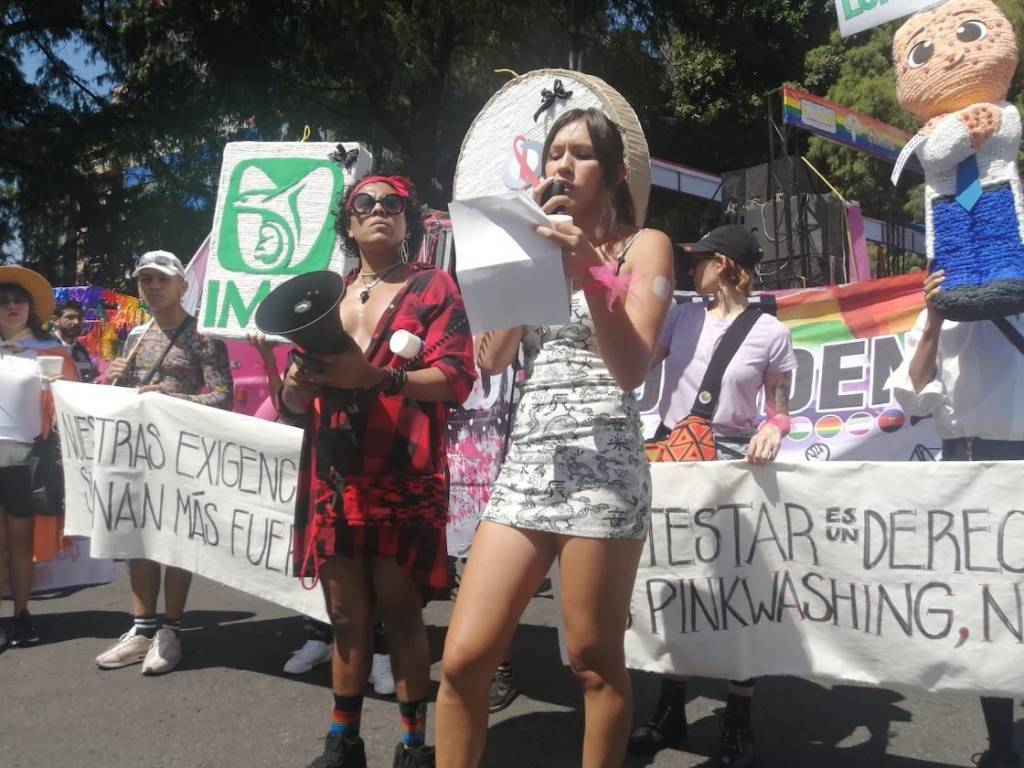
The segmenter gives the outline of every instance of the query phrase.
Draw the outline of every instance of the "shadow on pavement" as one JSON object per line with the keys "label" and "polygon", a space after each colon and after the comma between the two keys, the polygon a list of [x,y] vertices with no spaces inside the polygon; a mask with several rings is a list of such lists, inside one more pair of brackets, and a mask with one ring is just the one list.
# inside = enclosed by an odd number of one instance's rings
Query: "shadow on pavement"
{"label": "shadow on pavement", "polygon": [[489,730],[485,752],[481,764],[493,768],[550,768],[554,766],[571,766],[580,764],[580,746],[582,742],[583,717],[581,712],[533,712],[492,724]]}
{"label": "shadow on pavement", "polygon": [[[889,689],[840,685],[828,688],[809,680],[788,677],[759,679],[754,709],[759,765],[775,768],[862,768],[866,766],[889,768],[956,768],[957,764],[886,755],[892,723],[912,721],[910,713],[898,705],[904,696]],[[560,664],[551,628],[521,626],[516,651],[523,649],[516,671],[522,696],[572,708],[571,712],[536,712],[507,718],[491,725],[483,764],[497,768],[578,764],[583,732],[581,697],[572,674]],[[714,713],[689,722],[687,745],[681,750],[669,750],[669,764],[711,767],[721,726],[721,706]],[[637,718],[656,703],[658,680],[654,674],[633,673]],[[726,682],[694,678],[688,687],[691,700],[698,697],[724,700]],[[651,765],[655,759],[630,756],[624,765],[634,768]]]}
{"label": "shadow on pavement", "polygon": [[[891,727],[894,722],[911,722],[911,714],[897,704],[903,700],[902,694],[885,688],[838,685],[828,688],[809,680],[792,677],[766,677],[758,680],[753,714],[759,763],[777,768],[862,768],[869,765],[890,768],[955,768],[956,764],[886,755]],[[695,765],[710,768],[720,734],[722,707],[716,707],[715,713],[690,722],[684,751],[704,759]],[[633,676],[638,712],[647,712],[654,706],[658,690],[658,676],[635,672]],[[701,696],[724,702],[726,682],[699,678],[691,680],[688,691],[690,700]],[[637,768],[651,764],[651,759],[633,757],[626,764]]]}
{"label": "shadow on pavement", "polygon": [[[106,638],[115,639],[132,627],[132,615],[126,610],[118,611],[88,610],[78,611],[33,614],[33,621],[45,641],[50,644],[83,638]],[[214,627],[244,620],[256,615],[248,611],[189,611],[185,614],[185,631],[191,632],[200,627]]]}

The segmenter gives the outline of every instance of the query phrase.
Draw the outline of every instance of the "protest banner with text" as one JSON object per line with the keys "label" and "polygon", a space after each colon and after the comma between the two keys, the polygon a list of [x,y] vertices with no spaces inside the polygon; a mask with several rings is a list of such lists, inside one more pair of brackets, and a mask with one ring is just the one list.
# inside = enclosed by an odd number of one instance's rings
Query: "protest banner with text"
{"label": "protest banner with text", "polygon": [[643,670],[739,679],[772,674],[819,675],[864,683],[1013,694],[1024,692],[1024,669],[1016,662],[1024,635],[1024,507],[1018,498],[1022,463],[857,462],[780,464],[754,469],[744,461],[653,465],[654,495],[650,530],[634,587],[625,647],[629,666]]}
{"label": "protest banner with text", "polygon": [[293,507],[296,491],[301,430],[203,406],[157,393],[138,394],[132,390],[55,381],[54,388],[65,475],[67,506],[66,533],[90,537],[93,557],[145,558],[178,567],[320,619],[326,615],[320,590],[305,590],[291,574]]}

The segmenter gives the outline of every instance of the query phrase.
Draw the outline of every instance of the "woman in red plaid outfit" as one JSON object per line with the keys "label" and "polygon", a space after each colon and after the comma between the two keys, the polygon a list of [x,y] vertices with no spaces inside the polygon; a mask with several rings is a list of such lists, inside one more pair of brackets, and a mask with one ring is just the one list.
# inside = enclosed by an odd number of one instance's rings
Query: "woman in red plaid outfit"
{"label": "woman in red plaid outfit", "polygon": [[[410,181],[402,177],[364,178],[348,192],[338,218],[338,232],[358,252],[361,265],[346,276],[347,289],[340,306],[343,325],[355,343],[344,353],[317,356],[318,370],[298,362],[289,366],[282,390],[283,412],[303,416],[305,428],[296,511],[295,544],[297,575],[321,579],[334,634],[332,677],[334,707],[325,749],[309,768],[363,768],[367,763],[359,726],[363,694],[371,664],[374,615],[379,612],[389,641],[402,723],[402,739],[396,750],[394,766],[433,766],[433,750],[424,746],[430,659],[422,608],[425,601],[448,594],[445,531],[449,495],[445,439],[447,409],[466,400],[475,378],[472,344],[461,298],[449,274],[410,262],[407,254],[417,252],[422,231]],[[390,337],[401,329],[422,340],[422,355],[411,366],[389,349]]]}

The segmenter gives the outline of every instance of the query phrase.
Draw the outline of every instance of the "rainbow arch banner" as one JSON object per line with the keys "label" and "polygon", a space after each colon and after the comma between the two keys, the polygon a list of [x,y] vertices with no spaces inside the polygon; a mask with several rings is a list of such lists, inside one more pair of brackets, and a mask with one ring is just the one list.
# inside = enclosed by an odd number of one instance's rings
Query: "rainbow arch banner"
{"label": "rainbow arch banner", "polygon": [[[911,139],[911,134],[892,125],[833,103],[805,91],[789,86],[782,86],[783,123],[803,129],[829,140],[886,160],[895,164],[903,147]],[[919,162],[914,159],[906,166],[920,173],[921,169]]]}

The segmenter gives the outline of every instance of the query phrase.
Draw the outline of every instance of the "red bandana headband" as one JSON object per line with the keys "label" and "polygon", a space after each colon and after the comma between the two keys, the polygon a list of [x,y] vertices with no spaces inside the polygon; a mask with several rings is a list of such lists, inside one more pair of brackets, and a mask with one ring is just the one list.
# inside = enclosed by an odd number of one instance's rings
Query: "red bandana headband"
{"label": "red bandana headband", "polygon": [[399,197],[408,200],[411,195],[412,182],[408,178],[401,176],[385,176],[378,175],[365,177],[356,183],[348,192],[345,199],[344,208],[348,209],[354,196],[364,187],[372,183],[385,183],[391,186]]}

